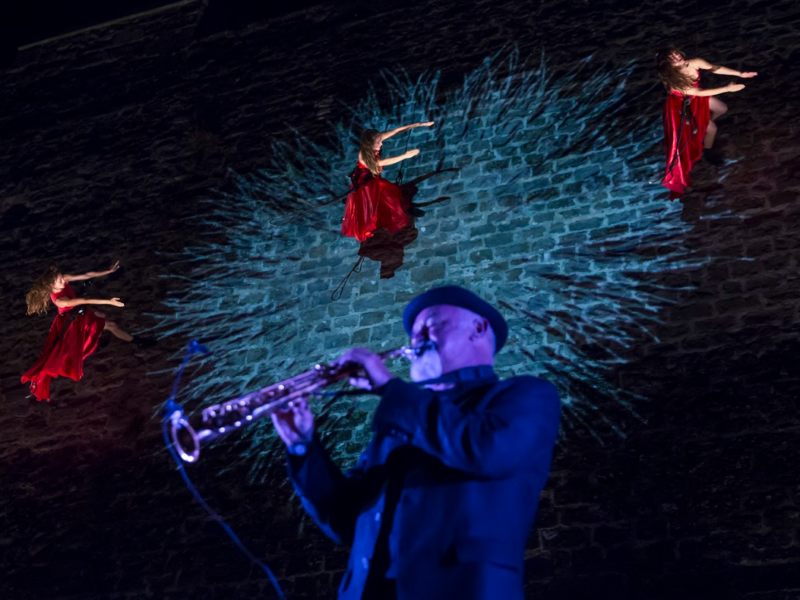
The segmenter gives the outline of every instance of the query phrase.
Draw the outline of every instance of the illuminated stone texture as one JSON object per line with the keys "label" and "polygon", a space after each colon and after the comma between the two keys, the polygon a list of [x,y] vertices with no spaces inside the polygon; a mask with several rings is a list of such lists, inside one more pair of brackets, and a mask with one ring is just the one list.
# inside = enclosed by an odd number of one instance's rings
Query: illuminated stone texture
{"label": "illuminated stone texture", "polygon": [[[609,426],[625,436],[610,420],[605,427],[585,422],[601,398],[635,411],[635,395],[610,382],[627,349],[647,337],[654,338],[660,309],[673,304],[681,287],[659,284],[658,274],[700,265],[708,260],[685,242],[691,227],[679,219],[680,205],[664,205],[662,191],[646,179],[658,169],[658,159],[645,156],[658,137],[657,127],[615,110],[627,100],[623,91],[630,69],[611,69],[585,62],[561,77],[550,76],[545,65],[521,66],[517,52],[496,56],[467,76],[462,87],[437,101],[437,76],[423,76],[414,82],[387,78],[390,112],[383,112],[374,96],[357,107],[353,121],[385,129],[402,122],[436,121],[436,129],[415,131],[411,140],[386,142],[384,155],[400,154],[407,143],[423,152],[403,168],[404,182],[418,181],[415,200],[429,212],[417,222],[418,238],[404,250],[405,265],[387,280],[379,276],[379,265],[369,260],[345,285],[344,280],[356,260],[357,244],[339,234],[342,206],[336,199],[346,187],[343,176],[353,164],[358,130],[339,125],[332,149],[299,137],[276,145],[270,167],[236,181],[236,192],[216,197],[212,216],[202,225],[209,234],[188,248],[173,272],[192,275],[192,294],[180,291],[169,298],[157,332],[170,337],[196,336],[214,348],[213,370],[193,379],[187,397],[190,404],[219,402],[219,389],[247,391],[291,375],[301,355],[330,360],[354,344],[385,350],[408,342],[398,318],[406,301],[432,285],[457,283],[474,289],[502,308],[511,322],[511,340],[497,361],[500,374],[532,373],[554,379],[565,403],[565,428],[586,427],[600,442]],[[257,468],[266,458],[263,435],[257,435],[246,460]],[[343,416],[354,406],[350,397],[330,404],[330,415]],[[368,428],[360,436],[339,442],[336,456],[346,455],[348,442],[365,443]],[[394,179],[398,169],[387,169],[386,177]],[[373,402],[358,404],[369,411]]]}

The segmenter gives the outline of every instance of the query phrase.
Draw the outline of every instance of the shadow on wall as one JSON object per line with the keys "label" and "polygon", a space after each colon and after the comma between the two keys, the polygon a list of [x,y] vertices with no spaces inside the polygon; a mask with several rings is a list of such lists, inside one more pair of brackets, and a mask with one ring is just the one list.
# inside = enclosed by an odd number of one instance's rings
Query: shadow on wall
{"label": "shadow on wall", "polygon": [[[376,230],[374,236],[362,243],[357,254],[363,258],[367,258],[380,263],[380,269],[379,278],[384,279],[392,278],[398,268],[402,267],[405,256],[405,248],[417,239],[419,232],[413,220],[407,227],[393,234],[384,228]],[[438,170],[421,176],[400,186],[404,198],[418,209],[432,206],[450,200],[447,196],[421,202],[414,202],[419,190],[419,184],[428,179],[445,172],[459,172],[457,168]],[[340,296],[347,281],[349,274],[335,292]],[[360,272],[361,258],[351,273]]]}

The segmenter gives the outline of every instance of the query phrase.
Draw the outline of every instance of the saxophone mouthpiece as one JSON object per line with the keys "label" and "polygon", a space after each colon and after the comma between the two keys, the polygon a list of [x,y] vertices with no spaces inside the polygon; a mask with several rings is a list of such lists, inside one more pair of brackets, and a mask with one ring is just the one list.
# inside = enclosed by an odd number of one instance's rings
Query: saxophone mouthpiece
{"label": "saxophone mouthpiece", "polygon": [[424,342],[418,346],[414,347],[408,347],[405,349],[406,357],[412,360],[417,359],[429,350],[436,350],[436,343],[429,340]]}

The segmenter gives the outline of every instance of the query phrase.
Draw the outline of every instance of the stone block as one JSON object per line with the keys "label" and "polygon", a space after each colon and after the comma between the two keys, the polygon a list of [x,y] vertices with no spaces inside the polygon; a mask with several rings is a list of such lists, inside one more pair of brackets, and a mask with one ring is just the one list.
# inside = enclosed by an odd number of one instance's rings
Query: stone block
{"label": "stone block", "polygon": [[501,232],[483,238],[483,244],[485,248],[499,248],[504,247],[502,253],[508,255],[512,253],[507,246],[513,242],[513,240],[509,234],[505,232]]}
{"label": "stone block", "polygon": [[714,313],[712,306],[706,303],[697,303],[693,304],[673,307],[670,312],[670,320],[674,323],[685,323],[697,319],[711,317]]}
{"label": "stone block", "polygon": [[477,227],[473,227],[469,230],[469,234],[470,238],[474,238],[488,235],[493,233],[496,231],[496,227],[491,224],[486,224]]}
{"label": "stone block", "polygon": [[373,312],[361,313],[359,321],[359,326],[364,327],[368,327],[372,325],[384,322],[386,318],[386,314],[382,311],[375,311]]}
{"label": "stone block", "polygon": [[797,204],[800,197],[800,192],[794,191],[782,191],[771,194],[769,197],[769,203],[771,207],[775,208],[789,204]]}
{"label": "stone block", "polygon": [[485,261],[491,261],[494,255],[492,249],[485,249],[470,253],[469,258],[470,262],[476,264]]}
{"label": "stone block", "polygon": [[445,265],[441,263],[437,263],[424,266],[417,267],[412,274],[412,282],[415,284],[428,284],[440,281],[445,277]]}
{"label": "stone block", "polygon": [[370,342],[375,343],[382,344],[392,339],[392,324],[388,323],[374,326],[371,330],[370,335]]}
{"label": "stone block", "polygon": [[395,299],[394,294],[390,292],[381,292],[372,294],[360,296],[353,301],[353,308],[359,311],[374,309],[385,309],[394,305]]}
{"label": "stone block", "polygon": [[357,346],[366,344],[370,339],[370,330],[367,328],[361,328],[363,329],[358,329],[353,332],[350,338],[350,346]]}
{"label": "stone block", "polygon": [[599,229],[603,223],[603,219],[599,217],[592,218],[589,218],[568,222],[567,225],[569,231],[574,232]]}
{"label": "stone block", "polygon": [[756,295],[751,295],[717,300],[714,304],[716,311],[719,315],[730,313],[738,313],[745,310],[755,308],[761,305],[760,299]]}

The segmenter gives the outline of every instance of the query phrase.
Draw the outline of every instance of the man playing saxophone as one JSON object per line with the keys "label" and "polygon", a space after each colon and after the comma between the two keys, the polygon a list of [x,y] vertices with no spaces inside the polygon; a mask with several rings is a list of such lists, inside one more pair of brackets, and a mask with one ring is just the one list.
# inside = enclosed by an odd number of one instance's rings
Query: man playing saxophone
{"label": "man playing saxophone", "polygon": [[305,508],[332,539],[352,546],[348,569],[339,587],[339,600],[492,600],[496,599],[523,600],[523,553],[535,516],[539,496],[547,478],[558,429],[560,402],[552,384],[528,375],[500,381],[493,371],[494,357],[506,341],[508,330],[505,320],[495,308],[462,287],[448,286],[433,289],[413,299],[404,312],[404,323],[413,347],[424,349],[411,365],[411,383],[394,378],[378,356],[363,348],[352,348],[332,364],[357,367],[367,376],[350,382],[382,396],[372,422],[373,437],[355,467],[344,473],[336,466],[315,434],[313,415],[304,399],[272,414],[273,423],[289,451],[289,474]]}

